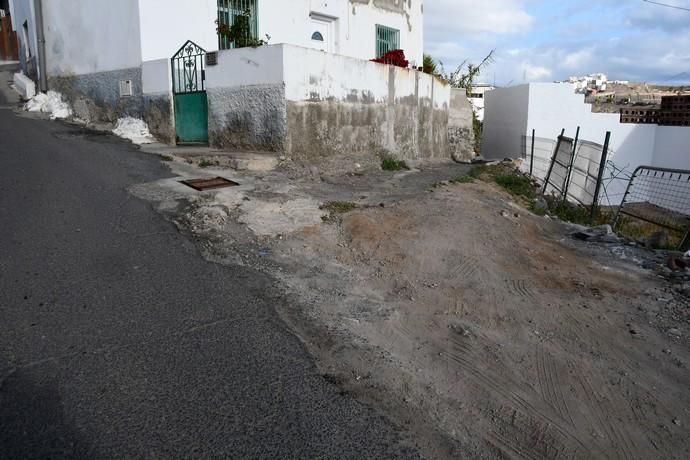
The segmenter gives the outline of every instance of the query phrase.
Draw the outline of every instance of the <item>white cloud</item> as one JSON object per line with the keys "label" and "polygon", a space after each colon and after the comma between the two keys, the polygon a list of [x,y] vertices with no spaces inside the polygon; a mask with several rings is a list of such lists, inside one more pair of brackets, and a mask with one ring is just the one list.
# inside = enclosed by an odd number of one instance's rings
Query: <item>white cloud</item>
{"label": "white cloud", "polygon": [[533,65],[529,63],[524,63],[520,66],[526,80],[527,81],[538,81],[552,76],[553,72],[549,69],[543,66]]}
{"label": "white cloud", "polygon": [[532,26],[533,19],[523,8],[523,2],[519,0],[486,0],[479,2],[475,0],[432,0],[424,3],[426,24],[426,33],[433,38],[455,38],[460,40],[468,34],[499,34],[525,32]]}

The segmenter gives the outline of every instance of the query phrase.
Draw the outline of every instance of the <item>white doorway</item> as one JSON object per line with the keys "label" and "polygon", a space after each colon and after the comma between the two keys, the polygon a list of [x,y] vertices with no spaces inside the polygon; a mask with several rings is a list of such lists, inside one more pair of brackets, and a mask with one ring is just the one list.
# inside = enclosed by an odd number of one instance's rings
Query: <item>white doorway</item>
{"label": "white doorway", "polygon": [[312,48],[331,53],[335,51],[333,27],[333,19],[312,14],[310,19],[309,46]]}

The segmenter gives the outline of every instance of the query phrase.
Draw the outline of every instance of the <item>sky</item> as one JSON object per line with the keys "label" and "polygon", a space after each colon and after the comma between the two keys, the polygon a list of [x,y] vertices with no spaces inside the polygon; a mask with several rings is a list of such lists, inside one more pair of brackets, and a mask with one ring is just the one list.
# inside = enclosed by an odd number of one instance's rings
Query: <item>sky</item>
{"label": "sky", "polygon": [[[625,80],[672,85],[690,83],[690,11],[668,8],[638,0],[599,0],[590,2],[570,0],[426,0],[424,4],[425,22],[425,52],[442,62],[446,71],[451,71],[465,59],[477,64],[490,50],[495,49],[495,61],[477,80],[507,86],[526,82],[563,80],[569,77],[601,72],[606,73],[610,79]],[[690,9],[690,0],[657,0],[657,1]]]}

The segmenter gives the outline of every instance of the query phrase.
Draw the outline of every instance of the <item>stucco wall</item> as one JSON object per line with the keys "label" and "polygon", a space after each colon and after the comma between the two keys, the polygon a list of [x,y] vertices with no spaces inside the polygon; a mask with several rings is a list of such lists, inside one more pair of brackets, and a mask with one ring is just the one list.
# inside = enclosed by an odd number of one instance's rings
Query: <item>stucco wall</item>
{"label": "stucco wall", "polygon": [[139,19],[139,0],[133,0],[70,0],[68,6],[63,1],[43,1],[46,42],[46,60],[47,72],[50,77],[91,74],[141,66],[141,52]]}
{"label": "stucco wall", "polygon": [[230,50],[219,53],[219,65],[207,69],[207,87],[209,99],[209,121],[211,142],[216,146],[238,147],[285,152],[294,157],[311,158],[342,153],[388,151],[403,158],[449,158],[448,137],[448,110],[450,102],[450,87],[427,74],[289,45],[275,45],[252,49]]}

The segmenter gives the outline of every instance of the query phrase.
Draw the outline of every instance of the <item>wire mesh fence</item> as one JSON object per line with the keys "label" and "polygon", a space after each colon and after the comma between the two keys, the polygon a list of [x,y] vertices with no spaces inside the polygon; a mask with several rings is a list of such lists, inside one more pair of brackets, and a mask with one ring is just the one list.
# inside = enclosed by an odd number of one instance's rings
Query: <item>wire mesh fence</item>
{"label": "wire mesh fence", "polygon": [[636,169],[631,179],[616,218],[615,225],[620,226],[623,215],[664,228],[677,235],[683,242],[680,246],[687,246],[690,227],[690,171],[643,166]]}

